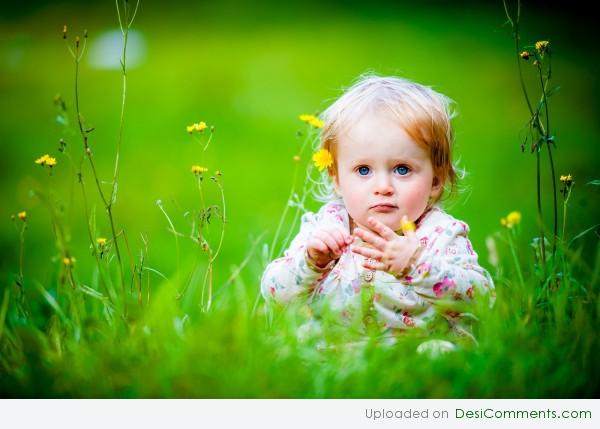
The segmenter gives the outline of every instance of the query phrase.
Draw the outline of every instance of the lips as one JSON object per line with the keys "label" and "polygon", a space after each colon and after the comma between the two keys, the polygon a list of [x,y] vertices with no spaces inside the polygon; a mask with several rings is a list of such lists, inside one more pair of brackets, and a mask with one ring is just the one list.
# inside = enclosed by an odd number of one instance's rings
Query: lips
{"label": "lips", "polygon": [[394,210],[398,208],[396,205],[389,203],[381,203],[375,205],[371,207],[371,210],[378,212],[389,212]]}

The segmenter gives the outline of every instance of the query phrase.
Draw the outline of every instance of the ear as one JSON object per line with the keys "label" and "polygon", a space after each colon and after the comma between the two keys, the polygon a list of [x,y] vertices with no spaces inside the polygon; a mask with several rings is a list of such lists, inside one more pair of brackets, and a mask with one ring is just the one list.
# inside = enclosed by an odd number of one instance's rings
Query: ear
{"label": "ear", "polygon": [[432,184],[431,193],[430,195],[435,198],[437,198],[441,193],[443,189],[442,183],[439,177],[435,176],[433,179]]}

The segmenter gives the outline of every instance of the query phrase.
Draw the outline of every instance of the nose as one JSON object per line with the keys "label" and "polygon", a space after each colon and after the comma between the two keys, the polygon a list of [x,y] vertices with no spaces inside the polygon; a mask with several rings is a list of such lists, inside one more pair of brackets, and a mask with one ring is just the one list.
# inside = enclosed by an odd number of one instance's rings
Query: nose
{"label": "nose", "polygon": [[388,196],[394,194],[394,189],[391,184],[390,177],[386,174],[377,176],[376,178],[374,190],[375,195],[379,195]]}

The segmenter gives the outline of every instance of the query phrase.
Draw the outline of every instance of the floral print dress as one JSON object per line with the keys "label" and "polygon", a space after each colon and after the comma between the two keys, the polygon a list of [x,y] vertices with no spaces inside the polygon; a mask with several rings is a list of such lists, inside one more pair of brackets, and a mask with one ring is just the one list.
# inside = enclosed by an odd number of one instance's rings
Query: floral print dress
{"label": "floral print dress", "polygon": [[472,337],[470,330],[470,320],[473,316],[466,310],[478,295],[487,294],[494,299],[494,287],[490,275],[481,266],[468,238],[468,225],[452,217],[437,206],[430,208],[416,222],[416,233],[422,249],[417,259],[403,277],[398,278],[386,272],[369,270],[362,267],[363,256],[353,253],[349,246],[329,271],[317,272],[306,263],[306,244],[313,231],[318,228],[335,225],[350,233],[350,221],[348,213],[341,202],[326,203],[316,214],[310,212],[303,215],[300,231],[282,257],[271,262],[264,272],[261,283],[261,291],[265,299],[285,304],[305,298],[317,317],[325,302],[329,311],[333,311],[342,325],[357,326],[365,333],[374,327],[378,332],[397,334],[407,330],[420,328],[426,330],[442,317],[453,332],[461,336]]}

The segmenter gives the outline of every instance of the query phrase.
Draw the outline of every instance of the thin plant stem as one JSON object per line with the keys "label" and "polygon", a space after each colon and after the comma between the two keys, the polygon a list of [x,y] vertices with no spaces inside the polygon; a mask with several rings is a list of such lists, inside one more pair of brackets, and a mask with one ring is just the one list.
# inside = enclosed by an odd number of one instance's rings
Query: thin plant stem
{"label": "thin plant stem", "polygon": [[538,218],[537,218],[540,229],[540,257],[542,265],[545,272],[545,239],[543,219],[542,213],[541,192],[541,175],[540,158],[539,147],[536,151],[536,180],[537,200]]}
{"label": "thin plant stem", "polygon": [[[516,20],[512,19],[505,0],[503,4],[509,22],[513,28],[513,34],[515,42],[515,49],[521,87],[527,104],[528,109],[532,117],[531,125],[536,126],[539,122],[538,115],[534,111],[528,95],[523,75],[519,53],[520,53],[520,34],[519,30],[520,18],[520,0],[517,1]],[[545,239],[541,198],[540,171],[540,166],[539,151],[542,147],[536,147],[536,180],[537,202],[537,219],[540,230],[540,261],[545,272]]]}
{"label": "thin plant stem", "polygon": [[550,135],[550,129],[549,110],[547,94],[547,86],[551,76],[551,69],[549,64],[548,74],[545,81],[544,81],[541,64],[538,61],[538,72],[542,94],[545,117],[545,121],[544,140],[546,144],[551,169],[553,192],[553,239],[552,254],[556,254],[556,249],[558,233],[558,214],[557,203],[556,180],[556,176],[551,148],[552,142]]}
{"label": "thin plant stem", "polygon": [[226,219],[226,205],[225,201],[224,190],[220,182],[215,178],[214,181],[217,185],[220,191],[221,196],[222,210],[222,224],[220,236],[218,245],[214,255],[211,259],[213,263],[220,252],[223,243]]}
{"label": "thin plant stem", "polygon": [[[120,234],[121,233],[123,237],[128,254],[130,262],[130,267],[132,274],[132,284],[136,286],[140,293],[140,299],[141,297],[141,282],[138,282],[138,278],[135,274],[135,267],[133,264],[133,257],[129,244],[126,234],[125,230],[121,230]],[[141,298],[140,300],[140,305],[141,303]]]}
{"label": "thin plant stem", "polygon": [[269,258],[267,259],[272,260],[275,252],[275,247],[282,229],[285,220],[287,216],[292,198],[293,198],[297,180],[299,168],[299,163],[296,163],[294,170],[292,184],[288,198],[287,197],[285,208],[280,218],[276,232],[270,247]]}
{"label": "thin plant stem", "polygon": [[[298,160],[295,165],[290,193],[286,201],[286,205],[279,221],[277,229],[269,250],[268,260],[272,260],[275,255],[279,255],[285,248],[287,239],[283,242],[279,252],[275,254],[276,247],[279,237],[293,198],[295,194],[295,192],[300,164]],[[299,156],[303,156],[308,143],[312,140],[313,137],[310,129],[306,134],[299,151]],[[293,230],[294,221],[289,230]]]}
{"label": "thin plant stem", "polygon": [[20,233],[20,241],[19,264],[19,277],[21,285],[23,284],[24,278],[24,273],[23,269],[24,261],[24,252],[25,236],[25,232],[27,228],[27,223],[23,222]]}
{"label": "thin plant stem", "polygon": [[262,239],[266,233],[264,230],[252,243],[248,252],[245,257],[228,278],[224,284],[216,291],[215,295],[220,293],[231,284],[238,278],[245,267],[250,261]]}
{"label": "thin plant stem", "polygon": [[[119,268],[120,281],[124,305],[123,311],[127,312],[125,293],[124,272],[117,237],[111,206],[107,200],[102,189],[93,158],[91,149],[89,145],[87,135],[90,131],[84,130],[79,101],[79,65],[82,57],[79,53],[79,49],[77,44],[75,54],[75,96],[76,114],[78,122],[80,134],[83,141],[85,155],[89,161],[90,165],[95,181],[97,189],[107,212]],[[92,237],[92,246],[96,245],[95,244]],[[82,177],[82,170],[78,173]]]}
{"label": "thin plant stem", "polygon": [[165,216],[170,226],[175,239],[176,251],[177,265],[177,269],[176,286],[177,284],[180,268],[180,254],[178,237],[179,233],[176,230],[173,223],[170,218],[163,206],[161,200],[158,200],[157,203],[158,206]]}
{"label": "thin plant stem", "polygon": [[216,250],[211,257],[209,253],[209,258],[208,271],[209,279],[208,300],[206,310],[210,310],[211,302],[212,304],[213,286],[213,265],[222,247],[224,236],[225,227],[226,219],[226,208],[224,192],[223,188],[220,182],[213,175],[213,180],[219,188],[221,196],[222,208],[222,223],[220,236],[218,245]]}
{"label": "thin plant stem", "polygon": [[524,290],[525,284],[525,283],[520,264],[516,253],[515,246],[514,244],[512,234],[513,236],[512,228],[507,231],[509,242],[509,246],[511,250],[511,252],[515,265],[521,286]]}
{"label": "thin plant stem", "polygon": [[567,208],[569,198],[570,198],[572,188],[573,187],[569,186],[567,192],[563,205],[563,215],[562,236],[562,242],[566,244],[566,236],[565,238],[566,228]]}
{"label": "thin plant stem", "polygon": [[99,276],[102,284],[103,285],[111,303],[114,304],[115,298],[113,289],[108,287],[109,281],[104,278],[105,273],[101,265],[99,256],[97,250],[95,241],[90,222],[89,211],[87,200],[87,195],[84,182],[82,177],[80,175],[79,180],[81,189],[87,230],[92,249],[92,253],[94,257],[98,271]]}

